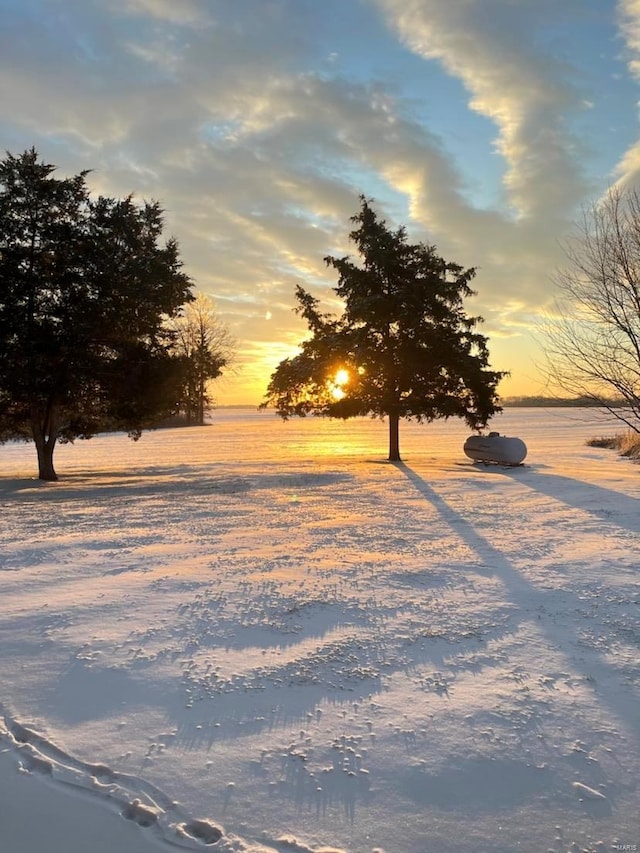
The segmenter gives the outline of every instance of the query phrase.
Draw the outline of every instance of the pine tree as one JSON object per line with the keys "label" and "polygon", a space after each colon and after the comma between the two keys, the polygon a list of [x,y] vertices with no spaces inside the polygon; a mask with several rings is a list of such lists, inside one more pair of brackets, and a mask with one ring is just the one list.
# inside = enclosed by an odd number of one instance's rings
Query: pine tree
{"label": "pine tree", "polygon": [[299,313],[305,318],[312,336],[301,344],[300,354],[281,362],[272,376],[263,406],[273,405],[282,418],[310,413],[341,418],[370,415],[389,418],[389,461],[400,461],[399,428],[400,419],[427,421],[454,416],[464,418],[471,428],[481,428],[499,409],[496,387],[504,373],[489,370],[487,340],[476,328],[483,318],[466,315],[463,305],[464,299],[474,294],[469,285],[476,272],[440,258],[433,246],[409,243],[403,226],[393,231],[376,214],[365,197],[361,198],[361,211],[351,219],[358,226],[349,234],[361,257],[358,265],[349,257],[326,257],[324,261],[338,272],[338,283],[334,290],[345,306],[340,318],[320,313],[318,300],[298,286],[296,292]]}
{"label": "pine tree", "polygon": [[179,361],[172,358],[164,330],[165,317],[175,315],[182,304],[192,299],[189,278],[183,273],[175,239],[160,243],[164,215],[158,203],[134,204],[132,199],[91,198],[86,183],[87,171],[65,180],[54,177],[55,167],[41,162],[34,148],[17,157],[9,154],[0,163],[0,439],[21,438],[35,441],[40,479],[57,480],[52,457],[57,442],[89,437],[102,428],[121,428],[137,438],[141,429],[174,409],[179,393]]}

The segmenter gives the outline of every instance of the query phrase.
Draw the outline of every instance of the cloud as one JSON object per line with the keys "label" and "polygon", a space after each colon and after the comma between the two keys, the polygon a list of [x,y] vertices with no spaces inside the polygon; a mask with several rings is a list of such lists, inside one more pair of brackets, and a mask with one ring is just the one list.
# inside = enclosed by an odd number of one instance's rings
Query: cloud
{"label": "cloud", "polygon": [[[626,52],[627,66],[632,77],[640,83],[640,0],[619,0],[617,8],[617,19],[620,34],[626,46]],[[624,187],[632,187],[640,184],[640,141],[637,141],[624,152],[614,172],[618,184]]]}
{"label": "cloud", "polygon": [[[351,251],[347,236],[360,192],[375,198],[378,209],[394,225],[406,222],[412,239],[435,243],[444,256],[478,269],[476,310],[487,317],[487,331],[510,341],[552,291],[549,274],[559,257],[557,241],[589,187],[581,169],[581,144],[567,119],[589,102],[570,63],[545,47],[546,26],[583,14],[580,0],[485,0],[481,3],[435,0],[232,0],[69,0],[54,4],[38,0],[17,0],[9,6],[0,35],[0,124],[7,147],[14,151],[35,144],[43,157],[67,174],[93,168],[89,181],[95,192],[159,199],[166,209],[167,229],[178,238],[187,269],[201,288],[212,295],[240,343],[246,386],[256,386],[266,364],[304,335],[304,325],[291,311],[296,282],[330,298],[333,279],[322,258]],[[463,84],[468,103],[459,110],[485,116],[495,124],[495,150],[481,151],[477,139],[463,140],[481,159],[498,156],[505,162],[504,181],[495,204],[473,205],[465,167],[453,154],[446,136],[415,106],[420,96],[405,86],[404,75],[417,68],[435,68],[431,80],[444,72]],[[342,35],[357,21],[358,40]]]}
{"label": "cloud", "polygon": [[115,8],[119,9],[122,13],[134,16],[138,15],[143,17],[149,16],[158,20],[190,27],[199,27],[212,21],[210,5],[200,0],[113,0]]}
{"label": "cloud", "polygon": [[571,7],[578,11],[575,0],[566,0],[561,5],[553,0],[514,3],[509,0],[486,0],[482,3],[443,3],[438,0],[376,0],[377,4],[411,50],[426,59],[437,60],[452,75],[460,79],[469,93],[469,108],[493,120],[498,130],[496,148],[507,164],[505,187],[508,201],[518,217],[533,217],[571,209],[583,196],[586,185],[579,166],[579,140],[567,129],[566,114],[581,109],[584,97],[571,83],[571,69],[539,45],[536,33],[560,14],[565,16]]}
{"label": "cloud", "polygon": [[628,67],[633,76],[640,79],[640,4],[639,0],[619,0],[617,8],[617,14],[620,30],[630,54],[628,61]]}

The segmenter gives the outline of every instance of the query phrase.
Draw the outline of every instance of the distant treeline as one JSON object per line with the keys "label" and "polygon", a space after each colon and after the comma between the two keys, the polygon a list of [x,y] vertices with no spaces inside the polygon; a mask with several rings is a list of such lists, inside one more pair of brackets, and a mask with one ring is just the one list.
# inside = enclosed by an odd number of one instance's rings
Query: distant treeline
{"label": "distant treeline", "polygon": [[597,401],[589,397],[567,398],[536,396],[507,397],[500,402],[505,407],[572,407],[577,408],[594,407],[598,407],[602,408],[604,406],[617,408],[624,407],[625,403],[621,400],[617,400]]}

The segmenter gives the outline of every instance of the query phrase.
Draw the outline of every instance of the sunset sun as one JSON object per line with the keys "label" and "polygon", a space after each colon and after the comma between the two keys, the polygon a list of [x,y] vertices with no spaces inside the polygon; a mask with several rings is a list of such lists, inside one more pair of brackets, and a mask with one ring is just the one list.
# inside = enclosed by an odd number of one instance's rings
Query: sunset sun
{"label": "sunset sun", "polygon": [[334,378],[334,384],[339,387],[346,385],[349,381],[350,377],[349,372],[345,369],[342,368],[337,371]]}
{"label": "sunset sun", "polygon": [[346,369],[342,368],[337,370],[337,371],[332,379],[329,383],[332,397],[337,401],[341,400],[346,396],[346,392],[344,386],[348,384],[350,377],[349,373]]}

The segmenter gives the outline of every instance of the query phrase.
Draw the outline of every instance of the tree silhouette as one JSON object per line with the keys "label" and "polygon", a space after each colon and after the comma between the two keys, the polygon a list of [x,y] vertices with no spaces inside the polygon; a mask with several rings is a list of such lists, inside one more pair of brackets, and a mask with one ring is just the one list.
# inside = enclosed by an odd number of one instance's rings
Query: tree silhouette
{"label": "tree silhouette", "polygon": [[545,346],[549,379],[552,385],[606,409],[635,432],[640,432],[640,194],[614,186],[602,201],[585,210],[573,238],[565,246],[568,265],[557,271],[555,278],[559,291],[554,313],[544,324]]}
{"label": "tree silhouette", "polygon": [[40,479],[56,480],[52,456],[57,442],[89,437],[102,428],[124,429],[137,438],[142,429],[174,410],[180,391],[180,364],[167,347],[164,323],[192,298],[189,278],[182,272],[177,243],[172,239],[160,244],[164,213],[157,203],[134,204],[131,197],[120,200],[103,197],[90,199],[85,172],[64,180],[53,176],[56,167],[40,162],[34,148],[17,157],[9,154],[0,163],[0,440],[14,438],[32,439],[36,445]]}
{"label": "tree silhouette", "polygon": [[204,294],[198,293],[192,302],[185,306],[183,313],[167,325],[174,341],[173,352],[184,360],[184,371],[183,388],[179,406],[186,419],[187,425],[203,425],[207,413],[213,407],[213,400],[209,392],[211,381],[219,377],[224,369],[233,361],[235,342],[228,328],[217,315],[212,300]]}
{"label": "tree silhouette", "polygon": [[474,293],[468,285],[476,272],[440,258],[433,246],[409,243],[403,226],[394,231],[378,218],[367,199],[361,196],[361,210],[350,220],[358,226],[349,234],[360,255],[359,265],[348,257],[326,257],[324,261],[338,272],[338,283],[334,290],[345,306],[341,317],[320,313],[318,300],[298,286],[296,290],[297,310],[306,321],[312,336],[300,344],[300,354],[281,362],[271,377],[263,406],[274,406],[280,417],[313,414],[346,418],[364,414],[389,418],[389,461],[400,461],[399,422],[402,418],[426,421],[454,416],[464,418],[471,428],[481,428],[499,409],[495,387],[505,374],[488,369],[487,339],[475,329],[482,318],[466,316],[462,300]]}

